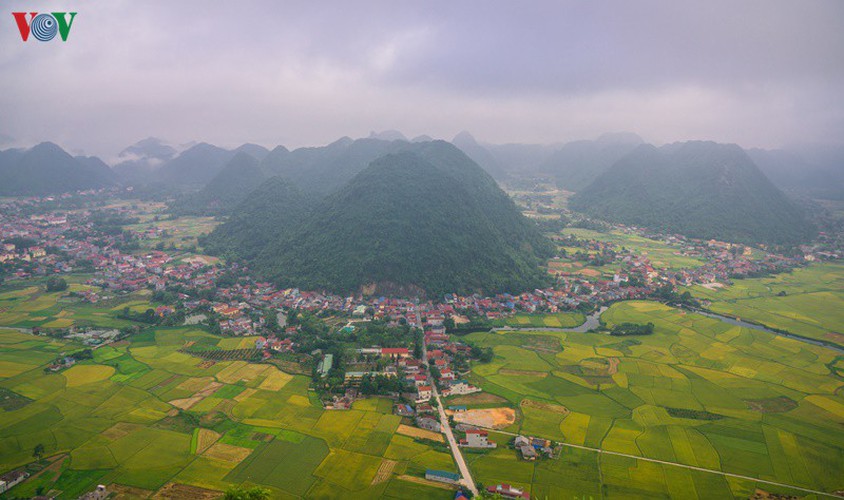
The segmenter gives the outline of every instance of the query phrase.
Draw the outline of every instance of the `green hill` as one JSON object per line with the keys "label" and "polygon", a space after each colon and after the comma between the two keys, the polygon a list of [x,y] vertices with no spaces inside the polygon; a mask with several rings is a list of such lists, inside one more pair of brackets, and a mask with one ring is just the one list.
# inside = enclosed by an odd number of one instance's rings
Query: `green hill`
{"label": "green hill", "polygon": [[799,210],[766,178],[743,150],[737,146],[695,141],[668,145],[658,149],[649,145],[640,146],[620,160],[588,186],[570,199],[570,207],[596,217],[631,225],[647,226],[700,238],[711,238],[748,243],[794,244],[812,237],[813,231]]}
{"label": "green hill", "polygon": [[228,213],[269,177],[260,167],[257,159],[249,154],[241,151],[234,156],[215,177],[198,192],[180,198],[171,206],[176,213],[189,214],[221,214]]}
{"label": "green hill", "polygon": [[406,141],[387,141],[376,139],[365,139],[353,140],[346,137],[325,146],[302,148],[291,151],[274,151],[262,161],[261,166],[265,171],[287,178],[306,192],[320,196],[324,196],[337,190],[374,160],[390,152],[396,152],[408,146]]}
{"label": "green hill", "polygon": [[[358,290],[365,285],[376,284],[378,289],[414,295],[423,292],[435,295],[453,291],[518,292],[543,284],[540,258],[550,255],[552,247],[531,222],[523,217],[509,198],[488,174],[451,144],[438,141],[411,145],[404,142],[404,151],[383,156],[372,163],[338,191],[319,201],[312,211],[306,210],[306,202],[291,195],[289,185],[280,185],[287,196],[270,196],[267,184],[258,189],[270,200],[287,199],[285,210],[268,213],[266,203],[255,203],[256,193],[236,210],[230,221],[219,228],[207,238],[208,248],[218,252],[228,251],[247,259],[256,271],[284,286],[347,292]],[[246,221],[252,225],[249,237],[235,230]],[[291,206],[297,207],[303,218],[294,223]],[[274,231],[268,238],[264,231]]]}
{"label": "green hill", "polygon": [[540,164],[538,170],[554,179],[559,188],[574,191],[578,191],[584,188],[609,169],[615,163],[643,143],[642,139],[633,133],[607,133],[595,140],[576,141],[565,144],[561,149],[553,153]]}
{"label": "green hill", "polygon": [[226,254],[245,259],[253,259],[270,244],[288,237],[291,229],[302,222],[312,203],[299,188],[286,179],[277,176],[269,179],[252,192],[233,209],[231,217],[203,240],[203,244],[207,251],[218,254]]}
{"label": "green hill", "polygon": [[102,161],[95,157],[79,157],[75,158],[53,143],[44,142],[24,152],[16,150],[7,151],[0,158],[0,195],[40,195],[53,194],[100,188],[115,184],[116,176]]}

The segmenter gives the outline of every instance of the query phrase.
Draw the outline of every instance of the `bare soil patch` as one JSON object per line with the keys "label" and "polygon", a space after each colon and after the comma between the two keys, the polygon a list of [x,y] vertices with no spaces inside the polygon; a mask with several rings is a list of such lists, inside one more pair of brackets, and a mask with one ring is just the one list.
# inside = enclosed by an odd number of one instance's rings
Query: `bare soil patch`
{"label": "bare soil patch", "polygon": [[107,490],[112,493],[109,498],[124,500],[143,498],[149,498],[154,493],[153,491],[129,486],[111,483],[107,486]]}
{"label": "bare soil patch", "polygon": [[505,428],[515,423],[516,413],[513,408],[503,407],[498,408],[480,409],[471,409],[466,411],[454,413],[453,416],[455,422],[463,423],[480,427],[495,429]]}
{"label": "bare soil patch", "polygon": [[407,475],[402,475],[397,478],[406,481],[416,483],[441,489],[448,490],[453,490],[457,489],[457,485],[452,485],[445,483],[430,481],[426,479],[419,477]]}
{"label": "bare soil patch", "polygon": [[750,409],[762,413],[779,413],[786,412],[795,408],[799,405],[793,400],[784,396],[780,396],[780,397],[755,400],[745,400],[745,402]]}
{"label": "bare soil patch", "polygon": [[183,410],[188,410],[195,405],[218,390],[218,389],[224,385],[216,381],[212,381],[201,390],[195,393],[193,397],[173,400],[169,402],[172,405]]}
{"label": "bare soil patch", "polygon": [[544,411],[556,413],[564,415],[568,415],[570,412],[570,410],[563,406],[550,403],[537,401],[529,399],[525,399],[521,401],[521,406],[525,407],[529,407],[537,409]]}

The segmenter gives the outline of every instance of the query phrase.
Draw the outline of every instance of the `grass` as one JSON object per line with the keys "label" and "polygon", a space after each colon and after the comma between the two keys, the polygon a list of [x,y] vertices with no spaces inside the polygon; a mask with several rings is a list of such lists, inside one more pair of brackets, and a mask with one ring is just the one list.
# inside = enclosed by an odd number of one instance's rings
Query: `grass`
{"label": "grass", "polygon": [[[470,378],[485,390],[504,398],[520,415],[514,430],[576,444],[778,481],[802,487],[832,491],[844,488],[844,481],[835,474],[844,468],[844,436],[838,431],[844,423],[844,381],[831,371],[837,360],[835,351],[733,325],[650,302],[637,301],[614,304],[601,318],[608,324],[654,322],[656,329],[653,335],[622,341],[608,335],[546,332],[477,332],[468,336],[476,345],[495,349],[492,363],[476,365]],[[626,497],[677,496],[706,497],[712,492],[737,497],[752,485],[730,481],[716,475],[618,457],[602,456],[600,465],[583,453],[567,452],[560,459],[529,464],[515,460],[515,451],[502,447],[475,459],[471,467],[482,483],[508,480],[541,495],[594,495],[593,479],[599,476],[605,495]],[[547,468],[560,468],[585,479],[576,488],[559,482]],[[758,485],[769,492],[774,487]]]}

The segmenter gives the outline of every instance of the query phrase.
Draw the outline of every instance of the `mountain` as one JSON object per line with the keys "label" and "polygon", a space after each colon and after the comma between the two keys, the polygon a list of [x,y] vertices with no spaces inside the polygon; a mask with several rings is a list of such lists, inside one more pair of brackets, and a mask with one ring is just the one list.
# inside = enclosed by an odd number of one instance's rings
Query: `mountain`
{"label": "mountain", "polygon": [[214,215],[227,213],[235,207],[270,176],[260,166],[258,161],[253,155],[241,150],[226,164],[220,172],[199,191],[179,198],[173,205],[174,211],[184,214],[209,215]]}
{"label": "mountain", "polygon": [[156,174],[158,180],[165,183],[186,186],[192,185],[197,186],[204,185],[212,179],[236,153],[205,143],[200,143],[186,150],[171,160],[163,164]]}
{"label": "mountain", "polygon": [[588,140],[569,142],[560,149],[546,158],[539,166],[538,170],[555,179],[558,187],[572,191],[583,189],[622,158],[644,142],[637,135],[630,133],[611,133],[603,135],[596,140]]}
{"label": "mountain", "polygon": [[277,176],[268,179],[241,201],[232,211],[232,216],[224,223],[216,228],[202,243],[206,250],[213,253],[230,253],[244,259],[252,259],[272,242],[280,240],[285,232],[301,222],[311,205],[311,198],[307,197],[299,188],[286,179]]}
{"label": "mountain", "polygon": [[236,153],[242,152],[251,156],[257,160],[261,161],[268,155],[270,151],[266,148],[262,146],[250,143],[247,143],[240,146],[233,151]]}
{"label": "mountain", "polygon": [[153,172],[163,164],[176,156],[177,150],[158,139],[151,137],[140,141],[126,148],[119,153],[117,163],[111,168],[124,183],[135,183],[149,180]]}
{"label": "mountain", "polygon": [[471,134],[467,131],[462,131],[453,138],[451,142],[488,173],[497,179],[503,179],[506,175],[505,169],[487,148],[479,144]]}
{"label": "mountain", "polygon": [[[276,196],[267,193],[266,183],[235,211],[231,221],[214,231],[206,240],[209,249],[219,252],[231,252],[247,260],[257,272],[283,286],[351,292],[374,283],[377,290],[398,290],[409,295],[478,291],[490,293],[502,291],[517,292],[541,286],[544,276],[538,265],[553,251],[549,241],[542,236],[532,222],[524,218],[510,199],[487,173],[454,146],[442,141],[406,145],[402,150],[384,155],[373,161],[340,189],[321,200],[309,211],[302,198],[291,192],[290,184],[279,184],[284,194]],[[255,198],[265,198],[285,205],[274,215],[269,212],[265,202],[248,208]],[[237,230],[242,224],[251,224],[249,238]],[[295,222],[294,206],[303,217]],[[276,231],[269,241],[264,235],[269,231]]]}
{"label": "mountain", "polygon": [[306,192],[321,197],[337,190],[375,159],[390,152],[396,152],[411,145],[405,141],[386,141],[378,139],[361,139],[355,140],[345,137],[326,146],[302,148],[291,151],[276,149],[267,156],[261,164],[262,169],[269,173],[287,178]]}
{"label": "mountain", "polygon": [[539,167],[555,152],[562,146],[560,145],[524,144],[514,143],[506,144],[487,144],[485,146],[495,158],[498,164],[502,165],[508,176],[531,175],[535,175],[539,173]]}
{"label": "mountain", "polygon": [[5,151],[0,157],[0,195],[39,195],[54,194],[106,187],[115,183],[114,173],[98,159],[89,157],[75,158],[53,143],[44,142],[26,151],[15,150]]}
{"label": "mountain", "polygon": [[99,179],[110,185],[112,184],[116,184],[118,180],[117,174],[104,162],[99,158],[95,156],[76,156],[75,159],[92,178]]}
{"label": "mountain", "polygon": [[409,140],[400,131],[394,130],[386,130],[381,132],[371,131],[371,132],[368,138],[381,140],[388,141],[393,141],[398,140],[407,142]]}
{"label": "mountain", "polygon": [[802,147],[777,150],[751,149],[747,153],[771,181],[785,191],[796,196],[844,200],[844,148],[825,147],[800,146]]}
{"label": "mountain", "polygon": [[746,243],[795,244],[812,237],[813,231],[801,213],[778,188],[773,185],[739,146],[694,141],[669,145],[659,148],[649,145],[641,145],[617,162],[592,183],[570,199],[569,207],[593,216],[630,225],[653,227],[705,239],[709,238]]}

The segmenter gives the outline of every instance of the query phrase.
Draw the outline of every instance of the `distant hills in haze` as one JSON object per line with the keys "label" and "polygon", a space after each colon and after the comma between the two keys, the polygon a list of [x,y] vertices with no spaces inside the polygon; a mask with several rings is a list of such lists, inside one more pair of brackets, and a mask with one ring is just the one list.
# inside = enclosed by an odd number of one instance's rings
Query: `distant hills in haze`
{"label": "distant hills in haze", "polygon": [[700,238],[711,238],[748,243],[796,244],[813,238],[813,231],[801,212],[758,168],[744,150],[737,146],[697,141],[662,146],[640,145],[616,162],[570,199],[570,207],[602,219],[633,225],[656,228]]}
{"label": "distant hills in haze", "polygon": [[[806,222],[783,192],[792,197],[844,199],[844,148],[811,146],[777,150],[750,149],[699,142],[653,148],[633,133],[604,134],[598,138],[553,145],[481,143],[465,130],[452,139],[452,144],[493,178],[523,189],[542,183],[578,193],[572,199],[572,208],[608,220],[669,229],[685,234],[751,242],[794,243],[806,237]],[[233,216],[254,191],[278,176],[302,193],[305,199],[317,202],[337,193],[380,157],[412,151],[433,142],[427,135],[409,139],[399,131],[387,130],[356,140],[344,137],[328,145],[290,150],[281,145],[271,150],[250,143],[231,150],[204,142],[175,147],[155,138],[147,138],[122,150],[112,168],[95,157],[72,156],[53,143],[43,143],[33,148],[0,151],[0,195],[42,195],[119,185],[134,186],[153,196],[176,196],[171,206],[176,213]],[[721,167],[723,177],[715,175]]]}
{"label": "distant hills in haze", "polygon": [[96,157],[73,157],[54,143],[44,142],[28,150],[13,149],[0,152],[0,195],[44,195],[64,192],[103,188],[117,183],[117,176],[111,168]]}

